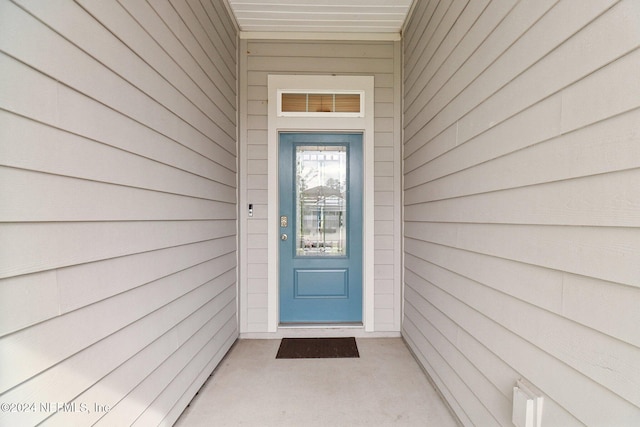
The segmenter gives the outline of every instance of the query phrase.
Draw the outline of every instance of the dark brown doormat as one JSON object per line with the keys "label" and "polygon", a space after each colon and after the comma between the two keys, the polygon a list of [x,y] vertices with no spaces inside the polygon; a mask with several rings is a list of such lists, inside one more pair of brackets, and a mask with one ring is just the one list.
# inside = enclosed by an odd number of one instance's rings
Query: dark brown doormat
{"label": "dark brown doormat", "polygon": [[359,358],[355,337],[349,337],[347,338],[283,338],[275,359],[317,358]]}

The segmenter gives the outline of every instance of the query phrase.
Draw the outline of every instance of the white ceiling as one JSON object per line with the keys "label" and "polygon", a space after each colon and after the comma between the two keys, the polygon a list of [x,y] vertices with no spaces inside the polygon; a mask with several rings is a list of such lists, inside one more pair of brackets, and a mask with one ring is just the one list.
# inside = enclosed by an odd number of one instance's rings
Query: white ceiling
{"label": "white ceiling", "polygon": [[298,32],[331,33],[399,33],[411,6],[413,0],[227,0],[241,30],[245,32]]}

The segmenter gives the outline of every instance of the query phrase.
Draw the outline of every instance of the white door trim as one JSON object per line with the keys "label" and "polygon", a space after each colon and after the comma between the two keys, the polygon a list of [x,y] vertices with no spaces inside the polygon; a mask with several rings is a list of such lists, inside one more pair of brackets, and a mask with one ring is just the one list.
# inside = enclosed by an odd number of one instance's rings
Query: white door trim
{"label": "white door trim", "polygon": [[[318,132],[337,131],[363,132],[364,193],[363,253],[363,323],[365,332],[374,332],[374,105],[374,76],[292,75],[268,75],[268,210],[267,214],[268,226],[268,332],[273,333],[277,332],[279,323],[278,290],[279,199],[278,190],[278,133],[284,131],[313,131]],[[280,90],[298,90],[302,92],[322,90],[364,90],[364,117],[297,117],[277,116],[277,97]]]}

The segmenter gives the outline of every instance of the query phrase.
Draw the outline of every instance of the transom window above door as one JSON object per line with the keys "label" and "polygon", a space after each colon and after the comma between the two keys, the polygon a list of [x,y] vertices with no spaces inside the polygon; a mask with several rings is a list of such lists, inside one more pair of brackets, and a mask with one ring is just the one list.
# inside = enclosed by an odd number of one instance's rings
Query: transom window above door
{"label": "transom window above door", "polygon": [[311,116],[320,117],[324,116],[343,117],[364,117],[364,95],[361,91],[355,92],[341,92],[337,93],[317,92],[293,91],[280,91],[278,98],[278,116]]}

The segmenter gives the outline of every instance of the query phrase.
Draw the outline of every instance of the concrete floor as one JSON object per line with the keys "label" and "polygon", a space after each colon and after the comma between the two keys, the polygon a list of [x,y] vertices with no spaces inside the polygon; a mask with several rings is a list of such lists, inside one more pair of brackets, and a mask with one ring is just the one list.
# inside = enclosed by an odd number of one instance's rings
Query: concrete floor
{"label": "concrete floor", "polygon": [[176,423],[177,427],[216,426],[376,426],[392,425],[452,427],[458,425],[411,355],[402,340],[398,338],[357,339],[360,358],[344,359],[275,359],[280,340],[239,340]]}

